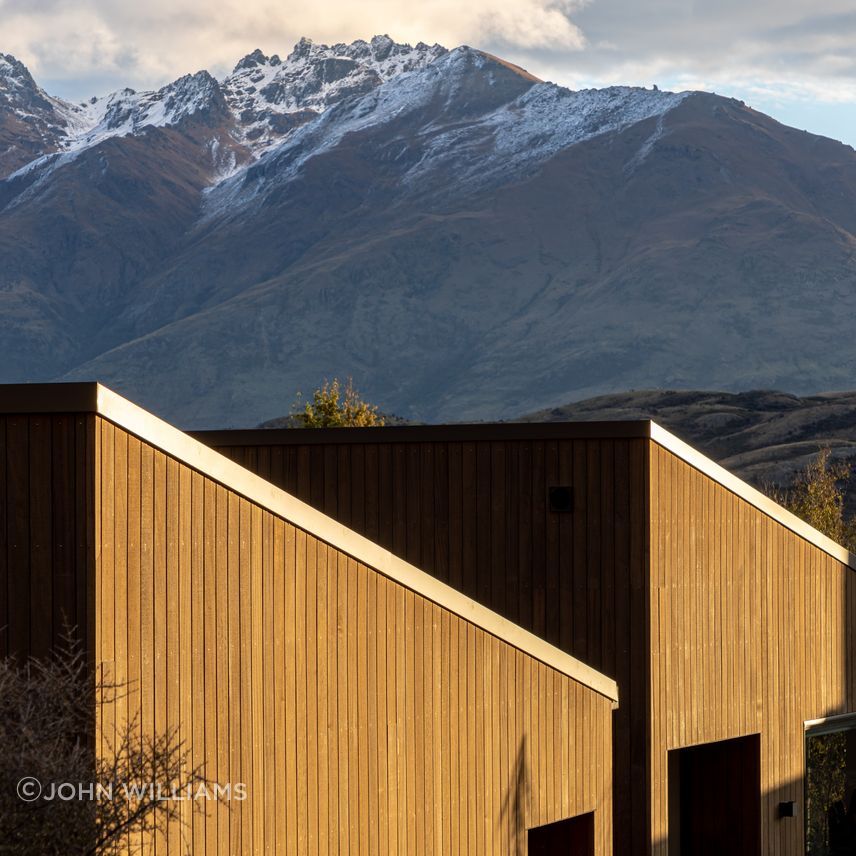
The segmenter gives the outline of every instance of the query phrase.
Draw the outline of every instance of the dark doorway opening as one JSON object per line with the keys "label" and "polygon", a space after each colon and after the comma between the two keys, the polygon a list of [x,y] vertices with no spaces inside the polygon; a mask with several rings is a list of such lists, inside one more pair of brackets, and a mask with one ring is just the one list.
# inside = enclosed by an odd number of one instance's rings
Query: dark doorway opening
{"label": "dark doorway opening", "polygon": [[756,856],[760,853],[761,831],[760,734],[675,750],[669,752],[669,851],[683,856]]}
{"label": "dark doorway opening", "polygon": [[528,848],[529,856],[594,856],[594,813],[585,814],[530,829],[528,833]]}

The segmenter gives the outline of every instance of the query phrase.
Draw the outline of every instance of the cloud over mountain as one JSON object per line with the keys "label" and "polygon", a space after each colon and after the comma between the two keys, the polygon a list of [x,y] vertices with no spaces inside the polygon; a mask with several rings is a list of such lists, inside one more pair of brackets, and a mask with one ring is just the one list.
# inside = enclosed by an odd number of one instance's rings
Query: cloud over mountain
{"label": "cloud over mountain", "polygon": [[803,0],[765,0],[686,3],[669,0],[522,0],[503,4],[492,0],[423,0],[403,3],[398,0],[330,0],[322,4],[252,0],[152,0],[142,5],[105,0],[0,0],[5,49],[23,58],[42,81],[67,81],[69,87],[107,83],[149,87],[164,83],[190,68],[218,71],[224,57],[239,55],[259,44],[269,52],[307,32],[320,41],[346,41],[367,31],[388,32],[405,41],[429,40],[447,44],[470,43],[516,55],[566,81],[585,76],[596,83],[636,81],[636,75],[715,81],[802,84],[813,92],[841,93],[840,82],[856,80],[852,46],[856,30],[856,15],[849,0],[817,0],[809,8]]}
{"label": "cloud over mountain", "polygon": [[571,18],[585,0],[518,0],[510,4],[498,4],[493,0],[428,0],[418,3],[403,3],[398,0],[338,0],[317,4],[289,2],[275,4],[262,0],[220,0],[214,4],[200,0],[151,0],[144,4],[117,3],[112,0],[77,0],[73,4],[60,0],[0,0],[0,13],[3,19],[3,49],[23,59],[40,79],[59,85],[59,94],[81,97],[102,93],[82,89],[82,85],[115,87],[120,84],[141,87],[160,85],[193,67],[222,71],[223,58],[239,55],[258,45],[271,52],[309,32],[317,41],[342,42],[365,32],[389,32],[402,40],[416,41],[423,39],[449,44],[472,43],[508,43],[531,49],[543,48],[576,51],[584,45],[584,37]]}

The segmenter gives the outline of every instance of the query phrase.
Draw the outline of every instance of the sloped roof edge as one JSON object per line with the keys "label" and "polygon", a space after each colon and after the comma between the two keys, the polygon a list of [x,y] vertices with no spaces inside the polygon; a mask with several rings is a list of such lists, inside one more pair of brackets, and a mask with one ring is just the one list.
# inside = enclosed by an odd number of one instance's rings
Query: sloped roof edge
{"label": "sloped roof edge", "polygon": [[753,487],[666,430],[655,422],[650,421],[650,438],[655,442],[750,504],[791,531],[851,568],[856,570],[856,556],[757,489]]}
{"label": "sloped roof edge", "polygon": [[617,707],[618,689],[615,681],[396,556],[387,550],[237,464],[208,446],[102,385],[91,383],[28,384],[0,385],[0,412],[24,414],[49,413],[95,413],[226,487],[313,535],[387,577],[612,701]]}

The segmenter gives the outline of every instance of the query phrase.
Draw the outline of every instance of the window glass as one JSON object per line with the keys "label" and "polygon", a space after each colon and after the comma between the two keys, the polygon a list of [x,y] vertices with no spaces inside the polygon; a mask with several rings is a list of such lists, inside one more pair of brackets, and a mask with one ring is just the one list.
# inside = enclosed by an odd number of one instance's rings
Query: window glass
{"label": "window glass", "polygon": [[806,781],[805,802],[806,856],[842,856],[856,853],[856,721],[849,719],[839,725],[826,725],[806,733]]}

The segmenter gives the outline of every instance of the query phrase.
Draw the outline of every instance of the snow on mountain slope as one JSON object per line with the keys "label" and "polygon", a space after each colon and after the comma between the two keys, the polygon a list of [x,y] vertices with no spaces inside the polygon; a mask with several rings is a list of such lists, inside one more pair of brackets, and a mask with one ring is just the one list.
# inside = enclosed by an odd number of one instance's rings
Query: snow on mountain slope
{"label": "snow on mountain slope", "polygon": [[[407,182],[421,182],[428,171],[442,170],[454,163],[457,181],[475,186],[490,183],[500,175],[515,174],[532,169],[561,150],[597,136],[618,131],[652,117],[661,117],[680,104],[689,93],[674,93],[627,87],[613,87],[601,90],[572,91],[549,83],[538,83],[512,102],[485,116],[481,122],[459,126],[453,124],[432,135],[426,143],[423,159],[409,171]],[[492,157],[485,160],[485,146],[490,146]]]}
{"label": "snow on mountain slope", "polygon": [[81,109],[88,119],[87,126],[81,133],[69,137],[64,146],[67,151],[90,147],[109,137],[139,133],[145,127],[161,127],[177,125],[190,118],[212,126],[229,120],[229,111],[217,81],[207,72],[201,71],[192,75],[188,74],[156,91],[138,93],[131,89],[121,90],[101,99],[94,99]]}
{"label": "snow on mountain slope", "polygon": [[231,74],[218,83],[206,70],[186,75],[156,90],[137,92],[128,88],[76,105],[48,95],[36,84],[26,67],[13,57],[0,54],[0,177],[28,165],[56,167],[55,158],[34,162],[51,154],[80,152],[109,138],[140,134],[149,127],[177,127],[191,121],[222,133],[212,133],[208,142],[215,159],[215,180],[227,175],[237,166],[283,140],[294,130],[348,96],[362,94],[397,75],[427,65],[447,52],[440,46],[398,44],[387,36],[376,36],[370,40],[329,46],[301,39],[285,61],[257,50],[242,59]]}
{"label": "snow on mountain slope", "polygon": [[[216,79],[204,71],[182,77],[156,91],[136,92],[131,89],[123,89],[103,98],[94,98],[85,104],[76,105],[49,96],[36,86],[23,65],[10,57],[5,57],[6,65],[18,72],[18,79],[3,76],[4,68],[0,65],[0,127],[10,122],[10,117],[20,116],[23,123],[39,129],[28,158],[6,159],[9,166],[17,168],[8,171],[7,180],[16,184],[23,184],[29,193],[57,168],[72,161],[81,153],[111,138],[142,134],[147,128],[187,126],[191,124],[204,131],[198,141],[210,150],[212,174],[227,174],[249,157],[232,144],[231,131],[234,121]],[[4,153],[0,148],[0,165]],[[6,84],[5,100],[3,88],[4,80]]]}
{"label": "snow on mountain slope", "polygon": [[[561,150],[596,136],[614,132],[650,118],[661,117],[680,104],[688,94],[629,87],[576,91],[542,81],[483,52],[464,45],[423,66],[401,73],[357,97],[337,103],[311,124],[304,125],[257,162],[207,193],[205,213],[209,216],[238,210],[240,206],[294,179],[309,160],[338,147],[347,136],[384,128],[378,146],[396,149],[395,159],[404,163],[400,182],[416,191],[428,185],[436,192],[446,186],[453,195],[464,188],[473,190],[529,172]],[[431,175],[455,174],[454,187],[430,181]]]}
{"label": "snow on mountain slope", "polygon": [[[127,88],[77,106],[51,97],[38,88],[26,68],[11,56],[0,59],[0,115],[5,115],[10,135],[19,137],[22,122],[37,129],[35,137],[8,150],[5,159],[13,178],[44,176],[85,150],[110,138],[142,134],[147,128],[196,126],[210,155],[212,188],[268,152],[280,183],[291,178],[306,160],[337,145],[345,135],[395,121],[418,112],[435,114],[434,121],[420,122],[419,156],[402,179],[416,187],[430,172],[454,166],[460,182],[483,185],[506,173],[526,171],[569,145],[670,111],[685,95],[623,87],[576,92],[542,81],[488,54],[464,46],[451,52],[440,46],[398,44],[385,35],[329,46],[301,39],[285,60],[256,51],[243,58],[231,73],[218,83],[206,70],[186,75],[157,90],[138,92]],[[255,179],[270,172],[271,166],[245,174],[210,195],[207,211],[220,210],[243,196],[256,194]],[[455,110],[444,116],[443,105],[455,103]]]}
{"label": "snow on mountain slope", "polygon": [[16,207],[38,193],[56,170],[73,162],[77,157],[111,138],[138,136],[153,128],[181,128],[202,150],[210,181],[216,182],[232,172],[252,157],[244,148],[234,142],[232,131],[234,122],[217,81],[203,70],[193,75],[186,75],[158,90],[139,93],[126,88],[101,99],[93,99],[87,104],[74,106],[54,99],[58,113],[70,117],[47,152],[25,163],[0,182],[0,205]]}

